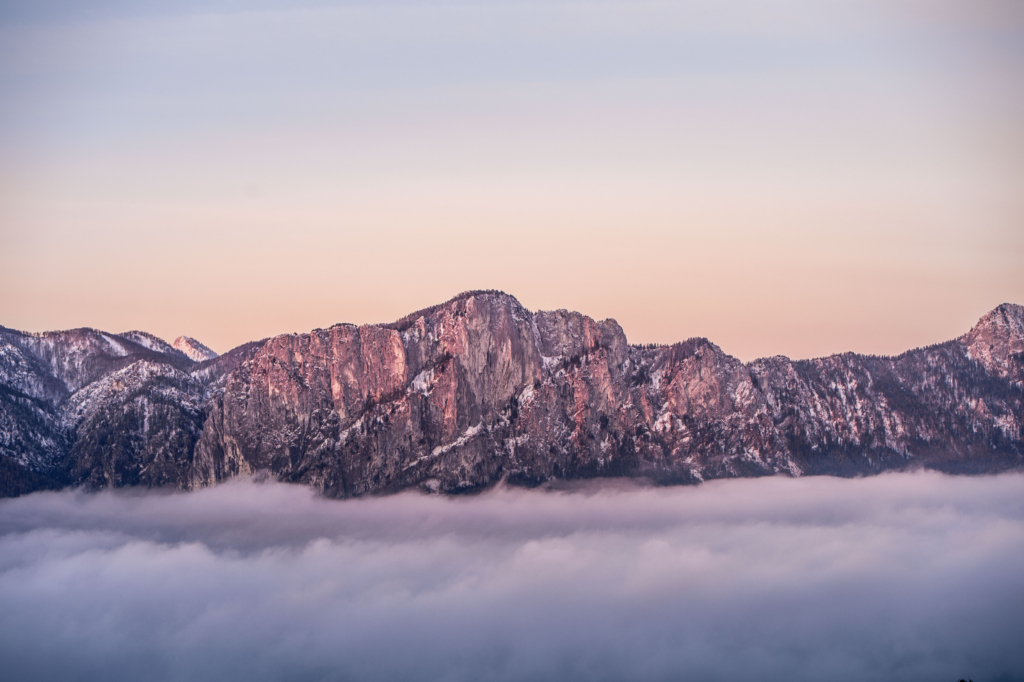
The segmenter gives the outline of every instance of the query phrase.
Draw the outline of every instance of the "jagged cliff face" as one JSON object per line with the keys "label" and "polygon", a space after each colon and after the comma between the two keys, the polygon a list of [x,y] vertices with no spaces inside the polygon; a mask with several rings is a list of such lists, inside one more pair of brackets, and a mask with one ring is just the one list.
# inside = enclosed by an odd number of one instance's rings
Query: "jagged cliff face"
{"label": "jagged cliff face", "polygon": [[472,292],[389,325],[341,326],[256,343],[200,364],[124,334],[115,338],[90,330],[64,354],[90,361],[63,362],[59,344],[41,345],[28,336],[3,346],[4,422],[7,458],[20,456],[26,470],[64,482],[93,485],[169,485],[188,489],[263,470],[283,480],[306,483],[338,497],[415,487],[448,492],[476,490],[501,480],[528,485],[556,478],[621,475],[645,476],[666,484],[732,476],[825,474],[856,475],[924,465],[954,472],[986,472],[1024,465],[1024,307],[1001,305],[959,339],[890,359],[846,354],[804,362],[775,357],[743,364],[703,338],[665,347],[631,347],[618,324],[564,311],[530,313],[511,296],[496,292]]}
{"label": "jagged cliff face", "polygon": [[1022,464],[1022,308],[1001,305],[964,338],[890,359],[844,355],[804,362],[772,357],[745,365],[702,338],[659,348],[630,347],[618,324],[563,311],[530,313],[509,295],[469,294],[391,325],[356,327],[346,325],[272,340],[233,376],[216,402],[196,450],[190,485],[208,485],[229,476],[267,470],[282,479],[311,484],[335,496],[420,486],[443,491],[471,490],[503,479],[526,484],[560,476],[641,475],[665,482],[695,482],[709,477],[821,473],[852,475],[927,464],[952,471],[990,471]]}

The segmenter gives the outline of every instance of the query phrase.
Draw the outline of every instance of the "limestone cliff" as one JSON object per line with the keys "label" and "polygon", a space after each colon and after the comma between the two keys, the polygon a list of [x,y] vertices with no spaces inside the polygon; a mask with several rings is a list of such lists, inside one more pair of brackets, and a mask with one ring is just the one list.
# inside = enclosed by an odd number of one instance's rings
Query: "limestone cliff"
{"label": "limestone cliff", "polygon": [[90,486],[159,485],[192,488],[263,470],[282,480],[309,484],[335,497],[412,488],[449,492],[473,491],[500,481],[529,486],[554,478],[639,475],[667,484],[734,476],[829,474],[850,476],[924,466],[952,472],[992,472],[1024,465],[1024,307],[1004,304],[985,316],[964,337],[890,358],[847,354],[800,362],[777,356],[744,364],[700,337],[670,346],[630,346],[619,324],[566,311],[530,312],[509,294],[472,291],[391,324],[335,327],[253,343],[202,363],[139,331],[116,336],[88,329],[34,336],[0,328],[0,461],[20,482],[5,494],[82,482]]}

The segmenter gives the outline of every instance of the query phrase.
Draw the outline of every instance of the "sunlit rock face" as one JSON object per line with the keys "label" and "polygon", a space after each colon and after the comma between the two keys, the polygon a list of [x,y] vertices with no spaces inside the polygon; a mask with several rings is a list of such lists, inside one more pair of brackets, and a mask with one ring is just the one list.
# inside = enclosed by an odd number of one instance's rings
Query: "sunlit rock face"
{"label": "sunlit rock face", "polygon": [[[630,346],[617,323],[562,310],[532,313],[502,292],[471,292],[388,325],[341,326],[257,342],[200,363],[137,332],[116,336],[88,330],[57,333],[42,347],[38,336],[0,331],[4,410],[0,446],[5,462],[54,485],[86,483],[91,486],[158,485],[192,488],[263,470],[278,479],[309,484],[334,497],[413,488],[447,492],[474,491],[498,481],[530,486],[556,477],[641,476],[669,484],[725,477],[811,474],[858,475],[925,466],[953,472],[991,472],[1024,465],[1024,307],[1006,304],[994,309],[962,338],[890,358],[847,354],[800,362],[777,356],[743,364],[703,338],[668,346]],[[8,495],[44,485],[25,481]]]}
{"label": "sunlit rock face", "polygon": [[417,486],[442,491],[474,490],[501,479],[526,485],[558,477],[638,475],[664,482],[687,482],[733,476],[824,474],[855,475],[926,465],[950,471],[994,471],[1023,464],[1021,371],[1022,307],[1005,305],[989,314],[964,338],[891,358],[843,355],[803,362],[774,357],[744,364],[702,338],[664,347],[630,347],[619,325],[564,311],[529,313],[512,296],[476,291],[386,326],[340,327],[272,340],[230,378],[223,395],[215,400],[196,452],[190,485],[206,485],[236,474],[267,470],[280,479],[307,483],[340,497]]}

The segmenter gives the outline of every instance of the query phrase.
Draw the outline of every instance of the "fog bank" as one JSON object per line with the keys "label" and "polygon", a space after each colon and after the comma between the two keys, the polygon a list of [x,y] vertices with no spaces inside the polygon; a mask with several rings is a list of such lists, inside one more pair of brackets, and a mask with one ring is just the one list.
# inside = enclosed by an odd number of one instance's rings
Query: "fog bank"
{"label": "fog bank", "polygon": [[1024,474],[969,478],[917,472],[853,480],[821,478],[718,481],[696,487],[646,488],[623,482],[558,491],[502,489],[463,499],[413,494],[346,501],[324,500],[302,487],[240,480],[193,493],[58,492],[0,501],[0,659],[8,679],[69,680],[521,680],[927,680],[1024,681]]}

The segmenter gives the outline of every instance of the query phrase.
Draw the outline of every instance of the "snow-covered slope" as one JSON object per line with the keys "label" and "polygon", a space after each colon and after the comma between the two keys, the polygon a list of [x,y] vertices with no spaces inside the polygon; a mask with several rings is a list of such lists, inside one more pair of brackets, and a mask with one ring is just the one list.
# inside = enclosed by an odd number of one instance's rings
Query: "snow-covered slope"
{"label": "snow-covered slope", "polygon": [[116,335],[89,329],[29,334],[0,327],[0,494],[17,494],[39,488],[84,483],[93,487],[138,484],[183,486],[187,481],[181,476],[205,420],[204,405],[228,372],[259,344],[249,344],[218,359],[197,363],[153,335],[136,331]]}
{"label": "snow-covered slope", "polygon": [[117,335],[122,338],[126,339],[155,352],[171,355],[179,355],[183,357],[190,357],[162,339],[152,334],[142,331],[134,330]]}
{"label": "snow-covered slope", "polygon": [[195,362],[201,362],[215,358],[219,355],[200,342],[193,338],[186,336],[180,336],[173,342],[173,348],[179,351]]}

